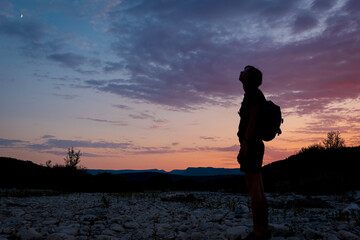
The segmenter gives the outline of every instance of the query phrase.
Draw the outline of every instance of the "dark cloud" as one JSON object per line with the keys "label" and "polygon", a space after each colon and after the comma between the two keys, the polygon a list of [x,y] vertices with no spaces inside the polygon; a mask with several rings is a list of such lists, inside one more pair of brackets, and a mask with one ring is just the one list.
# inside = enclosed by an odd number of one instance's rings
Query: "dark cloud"
{"label": "dark cloud", "polygon": [[125,105],[119,104],[115,104],[117,105],[112,105],[115,107],[121,109],[127,110],[131,110],[132,108]]}
{"label": "dark cloud", "polygon": [[83,56],[77,54],[69,53],[64,53],[62,54],[52,54],[48,56],[48,60],[49,59],[59,63],[64,66],[70,68],[75,69],[84,64],[87,62],[87,58]]}
{"label": "dark cloud", "polygon": [[[93,69],[96,69],[100,64],[101,66],[101,62],[99,59],[86,57],[82,55],[68,52],[69,53],[58,53],[50,54],[47,58],[47,59],[60,63],[61,66],[72,69],[82,74],[86,74],[89,75],[99,73]],[[93,80],[89,80],[89,84],[93,83]],[[83,68],[85,67],[86,69]]]}
{"label": "dark cloud", "polygon": [[42,57],[46,54],[48,54],[59,50],[64,44],[63,40],[56,38],[50,37],[52,38],[50,41],[49,27],[39,20],[32,18],[27,17],[23,19],[17,18],[13,18],[13,16],[5,16],[0,14],[0,35],[6,36],[6,37],[19,39],[22,45],[19,48],[25,56],[32,57]]}
{"label": "dark cloud", "polygon": [[28,146],[30,149],[37,150],[44,150],[56,148],[61,148],[66,149],[70,147],[79,148],[106,148],[121,149],[125,149],[129,148],[133,145],[132,144],[128,142],[120,143],[116,143],[103,141],[95,142],[90,141],[72,140],[70,140],[48,139],[45,143],[41,144],[32,144]]}
{"label": "dark cloud", "polygon": [[114,121],[102,119],[92,118],[88,118],[90,117],[85,118],[79,117],[78,119],[86,120],[96,122],[103,123],[107,123],[112,124],[118,126],[128,126],[128,124],[121,121]]}
{"label": "dark cloud", "polygon": [[64,44],[62,40],[56,39],[52,39],[52,40],[32,41],[27,42],[27,43],[20,47],[20,49],[24,55],[33,58],[41,58],[51,53],[58,51],[62,48]]}
{"label": "dark cloud", "polygon": [[138,114],[129,114],[128,116],[134,119],[142,119],[140,120],[149,119],[153,119],[155,118],[151,115],[146,113],[140,113]]}
{"label": "dark cloud", "polygon": [[179,151],[182,152],[189,152],[206,151],[211,151],[228,152],[235,152],[239,151],[239,145],[231,145],[233,146],[225,147],[201,147],[183,148]]}
{"label": "dark cloud", "polygon": [[86,80],[85,83],[91,86],[98,87],[103,86],[107,84],[106,81],[98,80]]}
{"label": "dark cloud", "polygon": [[166,146],[164,147],[142,147],[135,149],[128,153],[137,154],[166,154],[178,152],[176,150],[169,148],[171,147]]}
{"label": "dark cloud", "polygon": [[360,2],[357,0],[350,0],[346,3],[345,7],[347,11],[348,10],[349,12],[358,13],[360,12]]}
{"label": "dark cloud", "polygon": [[204,136],[200,136],[200,139],[204,140],[208,140],[215,141],[218,139],[215,137],[210,137]]}
{"label": "dark cloud", "polygon": [[317,27],[316,26],[318,22],[316,18],[311,13],[305,12],[306,13],[302,13],[296,16],[294,23],[293,28],[294,33],[300,33],[311,29],[315,27]]}
{"label": "dark cloud", "polygon": [[315,10],[320,10],[322,11],[327,10],[333,7],[333,6],[335,2],[334,0],[315,0],[313,3],[312,8]]}
{"label": "dark cloud", "polygon": [[[62,151],[57,151],[54,150],[50,151],[43,151],[40,153],[46,153],[55,155],[60,156],[65,156],[67,155],[67,151],[66,150]],[[82,157],[103,157],[106,155],[91,154],[93,153],[80,152],[82,153]]]}
{"label": "dark cloud", "polygon": [[43,135],[45,136],[40,137],[45,139],[50,138],[55,138],[55,136],[51,135]]}
{"label": "dark cloud", "polygon": [[[357,14],[345,14],[343,9],[330,14],[334,1],[316,1],[305,10],[301,5],[302,1],[222,1],[192,1],[147,1],[123,2],[119,8],[115,7],[109,12],[110,32],[115,38],[112,49],[119,57],[119,62],[106,62],[105,72],[119,71],[127,74],[129,80],[115,81],[86,81],[85,85],[99,90],[134,99],[181,109],[195,109],[206,104],[228,106],[237,102],[242,94],[242,88],[237,80],[240,69],[249,64],[257,66],[264,72],[264,82],[262,89],[285,108],[295,108],[300,114],[323,109],[335,99],[353,98],[359,95],[359,78],[358,65],[360,61],[359,40],[360,20]],[[346,5],[357,4],[350,0]]]}
{"label": "dark cloud", "polygon": [[77,95],[63,94],[54,94],[56,93],[52,94],[53,96],[60,97],[66,100],[71,100],[76,98],[77,97],[79,96]]}
{"label": "dark cloud", "polygon": [[7,139],[0,138],[0,148],[7,147],[13,147],[17,146],[17,145],[22,143],[26,143],[26,141],[19,140]]}
{"label": "dark cloud", "polygon": [[27,21],[16,20],[12,21],[5,17],[0,15],[0,33],[1,35],[5,35],[11,37],[16,37],[22,39],[22,40],[31,42],[40,40],[45,34],[45,29],[44,25],[40,22],[33,20],[25,20]]}
{"label": "dark cloud", "polygon": [[106,73],[115,72],[120,70],[124,70],[125,69],[124,64],[123,62],[106,62],[105,65],[104,70]]}

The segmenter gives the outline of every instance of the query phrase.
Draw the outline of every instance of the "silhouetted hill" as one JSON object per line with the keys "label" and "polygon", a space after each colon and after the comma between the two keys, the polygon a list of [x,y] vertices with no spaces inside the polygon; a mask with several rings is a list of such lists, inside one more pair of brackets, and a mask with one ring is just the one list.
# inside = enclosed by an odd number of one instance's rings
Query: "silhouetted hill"
{"label": "silhouetted hill", "polygon": [[34,189],[41,188],[52,189],[62,191],[108,192],[133,191],[156,190],[197,190],[216,191],[220,190],[233,191],[245,191],[245,185],[237,183],[242,182],[241,177],[232,175],[219,176],[199,176],[191,177],[159,172],[139,172],[118,174],[102,173],[96,175],[92,175],[83,170],[79,170],[62,167],[46,167],[35,164],[29,161],[24,161],[11,158],[0,157],[0,187],[7,188],[30,188]]}
{"label": "silhouetted hill", "polygon": [[208,176],[229,175],[239,175],[244,174],[238,170],[240,169],[238,168],[222,168],[202,167],[190,167],[184,170],[173,170],[169,172],[167,172],[163,170],[154,169],[140,170],[111,170],[93,169],[89,169],[85,170],[90,174],[93,175],[97,175],[103,173],[120,174],[147,173],[145,172],[162,173],[166,173],[184,176]]}
{"label": "silhouetted hill", "polygon": [[196,167],[198,168],[192,167],[190,167],[185,170],[173,170],[169,172],[172,174],[173,174],[185,176],[209,176],[228,175],[239,175],[244,174],[240,172],[239,168],[222,168],[202,167]]}
{"label": "silhouetted hill", "polygon": [[[52,189],[62,191],[97,192],[111,192],[157,190],[165,191],[170,190],[222,191],[247,192],[244,175],[237,174],[231,175],[191,176],[195,170],[198,174],[204,169],[194,168],[185,169],[190,176],[158,172],[142,172],[115,174],[105,173],[92,175],[83,170],[61,167],[54,167],[50,168],[38,165],[28,161],[0,157],[0,188],[13,188]],[[359,172],[360,162],[360,146],[337,149],[309,149],[286,159],[269,164],[263,168],[263,175],[265,190],[269,192],[282,192],[293,191],[312,194],[333,193],[340,193],[351,190],[360,190],[360,176]],[[203,168],[207,171],[212,168]]]}
{"label": "silhouetted hill", "polygon": [[137,173],[150,172],[167,173],[166,171],[162,170],[155,169],[137,170],[126,169],[124,170],[113,170],[95,169],[87,169],[86,172],[92,175],[96,175],[104,173],[116,174],[120,174]]}
{"label": "silhouetted hill", "polygon": [[349,147],[338,149],[311,149],[291,156],[287,159],[271,163],[263,168],[263,174],[264,184],[267,191],[297,191],[307,193],[327,193],[342,192],[351,190],[360,189],[360,176],[359,172],[360,166],[360,146],[356,147]]}

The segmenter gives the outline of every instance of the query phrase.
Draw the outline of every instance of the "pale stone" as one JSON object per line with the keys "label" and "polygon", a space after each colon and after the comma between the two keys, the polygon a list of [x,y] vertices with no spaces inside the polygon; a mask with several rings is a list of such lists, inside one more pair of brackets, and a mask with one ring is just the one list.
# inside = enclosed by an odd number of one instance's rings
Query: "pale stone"
{"label": "pale stone", "polygon": [[359,206],[357,206],[359,205],[355,203],[351,203],[342,211],[351,213],[352,211],[356,211],[360,210]]}
{"label": "pale stone", "polygon": [[341,239],[352,240],[360,240],[360,237],[359,236],[347,231],[341,230],[337,233],[337,237]]}
{"label": "pale stone", "polygon": [[17,234],[22,240],[37,240],[42,238],[42,235],[34,229],[32,228],[28,229],[24,229],[20,230]]}
{"label": "pale stone", "polygon": [[57,230],[62,233],[64,233],[70,235],[75,235],[79,233],[80,231],[80,229],[78,227],[74,226],[70,226],[66,227],[60,228]]}
{"label": "pale stone", "polygon": [[350,226],[346,224],[341,224],[337,226],[337,229],[340,230],[349,230],[350,228]]}
{"label": "pale stone", "polygon": [[96,216],[91,214],[86,214],[88,215],[84,215],[80,217],[80,220],[83,221],[88,221],[95,220],[97,217]]}
{"label": "pale stone", "polygon": [[22,222],[25,220],[21,217],[9,217],[5,219],[2,223],[2,224],[6,226],[7,225],[13,226],[16,225],[22,225]]}
{"label": "pale stone", "polygon": [[308,230],[307,228],[304,232],[304,235],[306,239],[322,239],[323,237],[323,233],[308,228]]}
{"label": "pale stone", "polygon": [[96,238],[98,240],[119,240],[120,238],[112,236],[104,235],[97,235]]}
{"label": "pale stone", "polygon": [[204,234],[203,234],[199,232],[194,232],[192,233],[191,234],[191,238],[190,236],[191,240],[203,240],[204,238]]}
{"label": "pale stone", "polygon": [[135,222],[126,222],[125,224],[124,222],[124,227],[130,229],[137,229],[139,226],[139,224]]}
{"label": "pale stone", "polygon": [[52,233],[54,234],[50,234],[46,239],[47,240],[75,240],[75,237],[72,236],[64,233]]}
{"label": "pale stone", "polygon": [[324,239],[327,240],[339,240],[339,238],[334,234],[330,233],[326,233],[324,236]]}
{"label": "pale stone", "polygon": [[288,234],[290,232],[288,227],[280,224],[275,224],[271,223],[273,224],[269,224],[271,230],[274,237],[281,236]]}
{"label": "pale stone", "polygon": [[226,233],[226,237],[231,240],[233,240],[241,236],[241,238],[245,238],[250,232],[248,228],[244,226],[238,226],[236,227],[232,227],[227,229]]}
{"label": "pale stone", "polygon": [[179,231],[186,232],[189,228],[189,226],[184,224],[185,225],[180,225],[178,229]]}
{"label": "pale stone", "polygon": [[112,230],[118,232],[124,232],[124,229],[121,225],[117,224],[116,225],[115,223],[111,225],[110,228]]}

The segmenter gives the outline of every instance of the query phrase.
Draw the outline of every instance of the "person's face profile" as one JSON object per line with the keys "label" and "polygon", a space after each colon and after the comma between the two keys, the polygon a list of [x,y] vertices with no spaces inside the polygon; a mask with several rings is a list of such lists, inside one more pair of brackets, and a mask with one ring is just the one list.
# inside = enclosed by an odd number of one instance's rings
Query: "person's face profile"
{"label": "person's face profile", "polygon": [[250,72],[249,74],[249,70],[250,69],[246,68],[244,70],[240,72],[239,80],[243,83],[245,83],[248,79]]}

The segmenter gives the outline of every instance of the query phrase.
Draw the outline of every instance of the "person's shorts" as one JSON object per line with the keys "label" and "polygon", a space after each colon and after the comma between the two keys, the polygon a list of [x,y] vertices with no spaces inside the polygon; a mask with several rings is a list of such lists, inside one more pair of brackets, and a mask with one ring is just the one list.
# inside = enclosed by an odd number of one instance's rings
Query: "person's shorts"
{"label": "person's shorts", "polygon": [[242,172],[249,173],[260,173],[263,162],[264,148],[264,144],[262,140],[258,139],[247,142],[247,150],[245,158],[240,160],[240,169]]}

